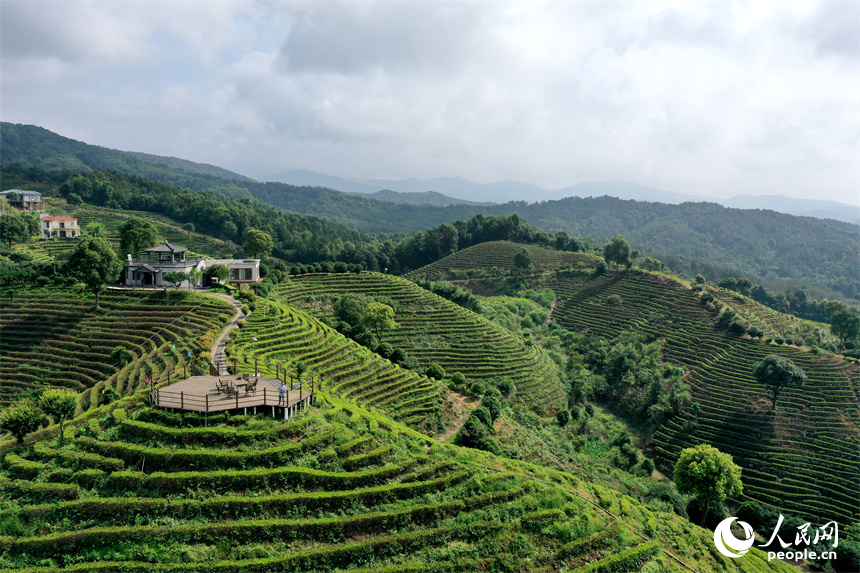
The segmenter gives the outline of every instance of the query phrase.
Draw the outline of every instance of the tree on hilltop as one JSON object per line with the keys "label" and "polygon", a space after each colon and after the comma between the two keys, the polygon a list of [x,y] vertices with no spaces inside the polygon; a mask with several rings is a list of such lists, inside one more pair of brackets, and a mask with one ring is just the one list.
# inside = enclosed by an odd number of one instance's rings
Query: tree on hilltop
{"label": "tree on hilltop", "polygon": [[632,252],[629,243],[625,240],[623,236],[616,235],[608,242],[604,248],[604,259],[609,263],[614,263],[617,271],[619,265],[623,265],[627,266],[631,260]]}
{"label": "tree on hilltop", "polygon": [[831,321],[831,333],[839,339],[840,345],[840,352],[844,351],[846,342],[856,338],[860,335],[860,315],[845,304],[839,301],[829,301],[826,306],[826,312]]}
{"label": "tree on hilltop", "polygon": [[753,370],[753,374],[758,382],[769,387],[772,397],[772,411],[775,410],[778,396],[781,390],[786,387],[802,387],[806,380],[806,375],[804,371],[794,364],[791,360],[772,354],[764,358]]}

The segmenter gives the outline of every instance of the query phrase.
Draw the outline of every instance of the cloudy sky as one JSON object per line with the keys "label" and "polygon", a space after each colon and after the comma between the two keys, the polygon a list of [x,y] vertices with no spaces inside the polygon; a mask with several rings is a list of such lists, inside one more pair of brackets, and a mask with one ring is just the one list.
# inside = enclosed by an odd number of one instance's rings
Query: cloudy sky
{"label": "cloudy sky", "polygon": [[860,14],[857,2],[468,2],[57,2],[1,0],[2,121],[35,124],[88,143],[212,163],[257,178],[294,169],[308,169],[350,178],[425,178],[457,175],[482,183],[512,178],[554,189],[592,180],[627,180],[672,191],[725,197],[740,193],[773,194],[860,203]]}

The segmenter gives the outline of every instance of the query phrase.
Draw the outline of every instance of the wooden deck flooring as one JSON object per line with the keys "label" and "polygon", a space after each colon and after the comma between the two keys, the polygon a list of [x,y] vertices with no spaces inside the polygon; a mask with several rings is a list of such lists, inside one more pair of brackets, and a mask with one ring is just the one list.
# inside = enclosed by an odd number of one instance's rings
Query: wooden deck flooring
{"label": "wooden deck flooring", "polygon": [[240,390],[238,395],[228,396],[216,390],[216,381],[221,380],[231,380],[235,383],[246,383],[241,378],[234,375],[223,376],[194,376],[173,384],[152,390],[153,403],[158,407],[178,409],[197,412],[216,412],[264,406],[292,408],[301,402],[310,403],[312,395],[308,387],[301,391],[297,387],[288,391],[288,400],[286,406],[279,406],[278,388],[280,381],[274,378],[259,377],[255,393],[249,394]]}

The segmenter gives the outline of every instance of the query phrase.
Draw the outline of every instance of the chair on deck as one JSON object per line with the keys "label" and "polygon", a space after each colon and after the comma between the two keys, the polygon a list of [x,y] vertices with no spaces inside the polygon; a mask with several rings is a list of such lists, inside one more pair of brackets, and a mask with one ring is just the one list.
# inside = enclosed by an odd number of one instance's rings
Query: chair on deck
{"label": "chair on deck", "polygon": [[229,394],[228,389],[230,385],[230,381],[228,380],[226,381],[219,378],[216,384],[216,389],[219,394],[222,393]]}
{"label": "chair on deck", "polygon": [[255,395],[256,391],[256,387],[259,379],[255,378],[254,380],[250,382],[245,386],[245,390],[246,394],[250,393]]}
{"label": "chair on deck", "polygon": [[226,393],[228,397],[229,396],[238,395],[239,391],[238,387],[233,384],[232,381],[227,381]]}
{"label": "chair on deck", "polygon": [[244,374],[243,373],[242,378],[244,381],[248,381],[249,380],[249,376],[248,374]]}

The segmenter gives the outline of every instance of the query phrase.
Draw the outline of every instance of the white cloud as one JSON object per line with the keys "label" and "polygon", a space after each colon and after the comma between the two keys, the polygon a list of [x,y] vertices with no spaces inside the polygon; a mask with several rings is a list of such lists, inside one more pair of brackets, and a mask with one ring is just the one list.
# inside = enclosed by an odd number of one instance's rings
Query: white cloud
{"label": "white cloud", "polygon": [[214,163],[256,176],[301,167],[353,177],[426,177],[458,175],[481,181],[514,178],[556,188],[594,179],[627,179],[675,191],[722,195],[746,193],[805,195],[857,202],[858,178],[858,36],[856,3],[253,3],[132,3],[2,4],[2,119],[35,123],[90,142]]}

